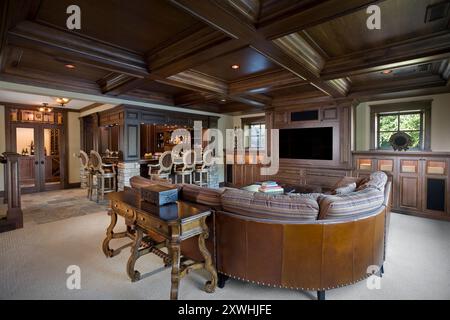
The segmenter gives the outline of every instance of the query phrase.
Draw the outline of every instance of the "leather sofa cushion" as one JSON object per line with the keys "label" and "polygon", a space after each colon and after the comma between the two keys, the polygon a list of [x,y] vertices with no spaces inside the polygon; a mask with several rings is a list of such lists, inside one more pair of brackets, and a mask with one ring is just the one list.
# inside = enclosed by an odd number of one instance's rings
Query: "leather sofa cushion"
{"label": "leather sofa cushion", "polygon": [[205,205],[213,208],[217,210],[221,210],[222,208],[221,200],[221,196],[224,191],[223,189],[216,189],[201,187],[196,185],[188,184],[183,184],[181,191],[181,199],[187,201]]}
{"label": "leather sofa cushion", "polygon": [[294,218],[304,220],[316,220],[319,212],[319,206],[317,200],[319,194],[300,194],[278,195],[273,195],[257,192],[254,193],[249,191],[228,189],[222,194],[222,205],[224,210],[233,213],[263,218],[269,216],[273,218]]}
{"label": "leather sofa cushion", "polygon": [[353,192],[348,194],[338,195],[323,195],[319,197],[320,211],[319,220],[326,219],[333,219],[358,215],[368,213],[381,207],[384,202],[384,191],[369,187],[357,192]]}

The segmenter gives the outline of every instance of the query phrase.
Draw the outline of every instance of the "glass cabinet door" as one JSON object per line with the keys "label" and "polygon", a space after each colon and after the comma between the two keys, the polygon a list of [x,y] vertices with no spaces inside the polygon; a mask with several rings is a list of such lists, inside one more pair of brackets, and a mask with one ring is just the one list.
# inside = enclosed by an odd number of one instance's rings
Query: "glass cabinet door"
{"label": "glass cabinet door", "polygon": [[45,189],[51,189],[51,186],[59,186],[61,182],[61,157],[60,153],[61,139],[61,133],[59,128],[43,128],[43,154],[41,160],[43,163],[44,169],[43,167],[44,175],[43,173]]}
{"label": "glass cabinet door", "polygon": [[19,159],[19,180],[21,188],[32,192],[35,191],[34,189],[38,188],[39,174],[38,172],[39,156],[36,152],[37,130],[32,127],[15,127],[15,136],[16,152],[23,156]]}

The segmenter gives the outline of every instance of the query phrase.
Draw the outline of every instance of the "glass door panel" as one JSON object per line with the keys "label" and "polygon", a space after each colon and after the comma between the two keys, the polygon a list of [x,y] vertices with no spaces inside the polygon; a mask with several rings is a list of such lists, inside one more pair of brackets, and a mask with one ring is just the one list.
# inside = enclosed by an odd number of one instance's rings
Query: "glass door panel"
{"label": "glass door panel", "polygon": [[61,168],[60,145],[60,129],[56,128],[44,128],[43,133],[43,146],[44,176],[44,180],[45,186],[55,185],[59,185],[61,182]]}
{"label": "glass door panel", "polygon": [[31,189],[37,187],[37,180],[38,176],[36,168],[37,168],[36,162],[39,160],[37,155],[35,154],[36,140],[36,132],[35,128],[27,127],[17,127],[15,132],[16,136],[16,152],[22,155],[19,161],[19,173],[20,177],[19,179],[21,188],[27,188]]}

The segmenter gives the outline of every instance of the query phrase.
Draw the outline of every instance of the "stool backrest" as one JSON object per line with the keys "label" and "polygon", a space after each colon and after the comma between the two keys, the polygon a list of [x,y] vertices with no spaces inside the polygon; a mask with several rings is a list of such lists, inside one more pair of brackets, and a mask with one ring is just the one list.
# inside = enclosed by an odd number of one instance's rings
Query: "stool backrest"
{"label": "stool backrest", "polygon": [[81,165],[84,169],[88,169],[89,163],[89,157],[87,153],[82,150],[80,150],[80,152],[79,156]]}
{"label": "stool backrest", "polygon": [[159,168],[160,173],[164,173],[168,172],[170,173],[172,169],[173,163],[172,159],[172,155],[171,151],[165,151],[161,156],[159,160],[159,164],[160,170]]}
{"label": "stool backrest", "polygon": [[213,150],[207,150],[207,151],[203,153],[203,160],[202,169],[208,168],[212,166],[214,164],[213,155]]}
{"label": "stool backrest", "polygon": [[183,155],[183,167],[182,171],[191,170],[193,170],[195,166],[196,154],[194,150],[188,150],[190,151],[186,151]]}
{"label": "stool backrest", "polygon": [[90,155],[90,161],[93,169],[99,171],[103,171],[102,166],[102,159],[99,153],[93,150],[91,150]]}

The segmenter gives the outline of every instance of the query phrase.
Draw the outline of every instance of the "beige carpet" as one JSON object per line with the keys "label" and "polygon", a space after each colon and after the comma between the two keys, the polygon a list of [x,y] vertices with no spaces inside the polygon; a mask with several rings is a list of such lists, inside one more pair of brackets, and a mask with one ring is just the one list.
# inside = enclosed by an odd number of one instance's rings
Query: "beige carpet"
{"label": "beige carpet", "polygon": [[[153,256],[145,256],[138,261],[137,268],[147,277],[136,283],[131,283],[124,271],[129,252],[128,248],[123,251],[121,255],[109,259],[105,258],[101,250],[101,244],[110,218],[104,213],[95,213],[44,224],[32,224],[21,230],[0,234],[0,299],[165,299],[169,298],[170,270],[162,268],[161,260]],[[385,273],[379,290],[368,290],[365,281],[352,286],[331,290],[327,294],[327,299],[450,299],[450,223],[396,214],[392,214],[392,218],[387,261],[385,265]],[[201,290],[204,280],[204,275],[201,271],[192,273],[182,280],[180,287],[180,299],[314,299],[316,293],[263,287],[230,279],[225,289],[217,289],[215,294],[207,294]],[[66,270],[69,265],[78,265],[81,269],[81,290],[67,290],[66,285]],[[119,246],[119,239],[114,243]]]}

